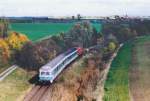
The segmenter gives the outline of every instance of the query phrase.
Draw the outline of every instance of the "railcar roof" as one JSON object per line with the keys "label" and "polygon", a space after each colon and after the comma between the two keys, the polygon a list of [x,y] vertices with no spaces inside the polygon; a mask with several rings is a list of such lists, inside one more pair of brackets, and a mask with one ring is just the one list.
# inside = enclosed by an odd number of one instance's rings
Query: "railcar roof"
{"label": "railcar roof", "polygon": [[50,61],[48,63],[41,67],[43,68],[40,69],[47,70],[53,68],[56,64],[60,62],[63,58],[71,53],[76,50],[76,48],[72,48],[67,51],[57,56],[57,57]]}

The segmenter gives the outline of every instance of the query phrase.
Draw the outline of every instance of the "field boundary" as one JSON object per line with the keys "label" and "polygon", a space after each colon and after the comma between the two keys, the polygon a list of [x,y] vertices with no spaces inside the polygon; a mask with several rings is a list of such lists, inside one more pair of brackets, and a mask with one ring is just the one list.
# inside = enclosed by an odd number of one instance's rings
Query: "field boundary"
{"label": "field boundary", "polygon": [[102,86],[101,85],[103,86],[100,88],[100,89],[102,93],[101,95],[101,93],[97,96],[97,100],[95,101],[103,101],[104,91],[104,85],[107,78],[108,73],[110,69],[112,62],[116,57],[119,51],[123,46],[125,44],[120,44],[119,48],[116,50],[116,51],[111,57],[108,63],[107,64],[106,68],[103,73],[102,79],[98,82],[98,85]]}

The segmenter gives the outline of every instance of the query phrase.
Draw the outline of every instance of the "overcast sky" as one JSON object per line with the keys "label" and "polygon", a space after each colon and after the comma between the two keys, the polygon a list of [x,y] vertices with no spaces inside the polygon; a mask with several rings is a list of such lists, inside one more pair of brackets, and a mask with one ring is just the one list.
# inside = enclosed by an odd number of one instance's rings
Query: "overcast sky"
{"label": "overcast sky", "polygon": [[150,0],[0,0],[0,16],[67,16],[76,15],[79,13],[83,16],[100,16],[119,15],[125,15],[126,13],[131,16],[149,16],[150,14]]}

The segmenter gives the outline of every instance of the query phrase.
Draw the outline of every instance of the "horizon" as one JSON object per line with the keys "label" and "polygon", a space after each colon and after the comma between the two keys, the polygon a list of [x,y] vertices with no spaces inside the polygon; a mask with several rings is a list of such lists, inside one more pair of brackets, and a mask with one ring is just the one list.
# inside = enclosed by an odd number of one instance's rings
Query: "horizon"
{"label": "horizon", "polygon": [[125,15],[132,16],[149,16],[150,14],[146,13],[150,11],[150,6],[149,8],[150,2],[150,1],[144,0],[135,0],[137,1],[129,0],[87,0],[78,0],[74,1],[66,0],[55,0],[51,1],[47,0],[20,0],[6,0],[4,1],[0,1],[0,16],[17,17],[30,16],[34,16],[36,17],[41,16],[45,16],[49,17],[54,16],[54,17],[65,16],[76,16],[77,14],[81,14],[81,16],[93,16],[91,17],[98,16],[108,16],[117,15],[121,16]]}
{"label": "horizon", "polygon": [[[0,17],[43,17],[56,18],[62,18],[60,17],[68,18],[66,17],[71,18],[72,16],[77,17],[78,14],[75,15],[67,15],[69,16],[65,15],[55,15],[57,16],[49,15],[51,16],[47,15],[18,15],[20,16],[14,15],[0,15]],[[84,17],[88,18],[93,17],[91,18],[98,17],[112,17],[116,16],[125,17],[150,17],[150,15],[121,15],[117,14],[113,15],[93,15],[95,16],[90,15],[92,16],[88,15],[87,16],[85,15],[80,14],[82,18],[83,17],[84,19]]]}

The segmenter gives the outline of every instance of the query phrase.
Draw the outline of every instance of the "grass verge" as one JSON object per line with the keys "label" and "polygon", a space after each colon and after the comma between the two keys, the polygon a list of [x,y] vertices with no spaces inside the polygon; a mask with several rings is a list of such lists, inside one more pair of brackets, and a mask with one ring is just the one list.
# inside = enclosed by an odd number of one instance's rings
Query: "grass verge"
{"label": "grass verge", "polygon": [[10,64],[6,64],[4,65],[0,65],[0,73],[1,73],[7,69],[11,66]]}
{"label": "grass verge", "polygon": [[27,73],[27,72],[19,68],[17,69],[4,80],[0,82],[0,89],[1,87],[0,92],[0,101],[16,101],[18,98],[19,97],[24,94],[26,90],[30,87],[30,83],[29,85],[28,81],[30,77]]}

